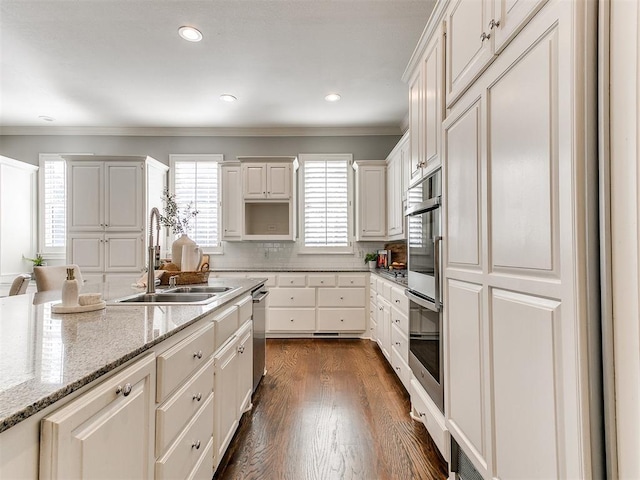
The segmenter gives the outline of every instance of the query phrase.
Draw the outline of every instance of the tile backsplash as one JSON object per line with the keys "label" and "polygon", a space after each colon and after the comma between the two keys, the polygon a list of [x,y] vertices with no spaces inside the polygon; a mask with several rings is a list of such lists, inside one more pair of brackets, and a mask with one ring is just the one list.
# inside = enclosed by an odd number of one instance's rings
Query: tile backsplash
{"label": "tile backsplash", "polygon": [[251,242],[224,242],[224,253],[220,255],[211,255],[211,269],[215,271],[217,269],[254,269],[267,270],[275,268],[310,269],[317,269],[325,267],[332,268],[346,268],[367,267],[364,262],[364,257],[367,252],[372,252],[382,248],[383,242],[355,242],[354,254],[307,254],[299,253],[299,246],[297,242]]}

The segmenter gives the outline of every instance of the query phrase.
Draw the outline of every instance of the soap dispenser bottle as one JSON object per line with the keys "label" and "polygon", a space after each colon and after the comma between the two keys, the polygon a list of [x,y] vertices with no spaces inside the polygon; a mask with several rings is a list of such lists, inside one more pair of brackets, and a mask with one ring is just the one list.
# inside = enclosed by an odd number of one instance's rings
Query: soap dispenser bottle
{"label": "soap dispenser bottle", "polygon": [[79,291],[79,287],[78,282],[75,276],[74,268],[67,268],[67,277],[63,284],[62,289],[62,306],[67,307],[71,307],[78,306]]}

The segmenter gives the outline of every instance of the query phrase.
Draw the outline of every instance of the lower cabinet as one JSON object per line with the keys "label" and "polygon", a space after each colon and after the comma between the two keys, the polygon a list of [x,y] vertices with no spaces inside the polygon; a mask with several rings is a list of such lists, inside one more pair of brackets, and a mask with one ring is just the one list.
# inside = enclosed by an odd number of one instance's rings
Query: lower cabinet
{"label": "lower cabinet", "polygon": [[233,336],[214,356],[214,390],[215,394],[214,405],[214,421],[215,425],[214,440],[214,466],[217,467],[238,426],[238,388],[239,358],[237,340]]}
{"label": "lower cabinet", "polygon": [[154,475],[153,463],[154,457],[155,358],[153,354],[149,354],[42,420],[41,429],[40,479],[92,478],[121,478],[152,479]]}
{"label": "lower cabinet", "polygon": [[247,322],[239,330],[237,336],[237,349],[239,357],[238,364],[238,377],[237,402],[239,407],[238,416],[238,420],[243,413],[251,408],[251,399],[253,384],[253,326],[252,322]]}

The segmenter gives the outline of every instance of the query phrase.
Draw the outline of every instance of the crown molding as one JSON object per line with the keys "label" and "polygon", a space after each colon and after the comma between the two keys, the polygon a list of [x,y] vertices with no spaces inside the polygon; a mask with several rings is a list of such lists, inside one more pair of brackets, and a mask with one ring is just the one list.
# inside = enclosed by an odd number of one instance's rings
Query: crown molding
{"label": "crown molding", "polygon": [[63,135],[108,136],[156,136],[165,137],[178,136],[263,137],[329,136],[383,136],[402,135],[401,126],[389,127],[293,127],[271,128],[237,128],[215,127],[102,127],[15,126],[0,126],[0,136],[18,135],[59,136]]}

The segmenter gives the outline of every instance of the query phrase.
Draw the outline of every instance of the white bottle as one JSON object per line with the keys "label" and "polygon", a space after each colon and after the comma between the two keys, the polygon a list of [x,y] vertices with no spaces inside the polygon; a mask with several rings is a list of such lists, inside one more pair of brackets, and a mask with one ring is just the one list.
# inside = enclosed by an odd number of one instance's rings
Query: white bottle
{"label": "white bottle", "polygon": [[67,268],[67,278],[64,282],[62,288],[62,307],[71,307],[78,306],[79,291],[79,287],[78,282],[75,278],[74,268]]}

